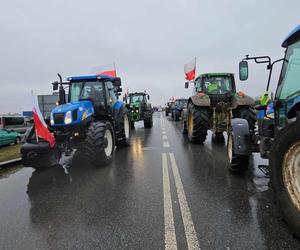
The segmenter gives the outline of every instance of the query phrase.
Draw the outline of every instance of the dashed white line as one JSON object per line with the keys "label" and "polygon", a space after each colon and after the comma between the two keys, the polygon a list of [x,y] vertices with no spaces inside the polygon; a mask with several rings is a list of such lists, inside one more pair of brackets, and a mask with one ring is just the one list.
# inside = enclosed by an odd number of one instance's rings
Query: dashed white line
{"label": "dashed white line", "polygon": [[166,153],[162,153],[162,157],[163,179],[163,185],[164,207],[164,216],[165,238],[165,249],[170,250],[176,250],[177,246],[175,230],[173,213],[171,196],[170,185],[168,169],[167,157]]}
{"label": "dashed white line", "polygon": [[164,140],[168,140],[168,139],[167,135],[163,135],[162,138]]}
{"label": "dashed white line", "polygon": [[188,248],[189,249],[200,249],[199,244],[196,233],[193,221],[192,220],[191,214],[187,201],[183,186],[179,172],[175,158],[174,154],[170,153],[171,164],[175,181],[175,186],[176,186],[179,203],[183,221],[185,232]]}
{"label": "dashed white line", "polygon": [[169,148],[170,146],[169,142],[167,141],[163,141],[163,147],[165,148]]}

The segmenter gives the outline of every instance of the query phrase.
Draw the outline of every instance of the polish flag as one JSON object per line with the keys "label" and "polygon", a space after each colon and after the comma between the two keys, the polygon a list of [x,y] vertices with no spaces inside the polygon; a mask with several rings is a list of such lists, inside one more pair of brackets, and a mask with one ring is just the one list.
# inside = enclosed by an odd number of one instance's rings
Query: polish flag
{"label": "polish flag", "polygon": [[112,64],[103,65],[98,67],[93,68],[93,72],[97,75],[95,76],[108,76],[115,77],[117,76],[115,64],[116,63],[112,63]]}
{"label": "polish flag", "polygon": [[49,144],[51,148],[54,147],[55,143],[55,139],[53,135],[49,130],[47,125],[44,120],[39,108],[37,98],[32,91],[33,110],[33,114],[35,130],[37,138],[39,137],[49,142]]}
{"label": "polish flag", "polygon": [[189,81],[193,80],[194,78],[195,80],[196,70],[196,56],[193,60],[188,63],[184,65],[184,72],[186,76],[185,79]]}

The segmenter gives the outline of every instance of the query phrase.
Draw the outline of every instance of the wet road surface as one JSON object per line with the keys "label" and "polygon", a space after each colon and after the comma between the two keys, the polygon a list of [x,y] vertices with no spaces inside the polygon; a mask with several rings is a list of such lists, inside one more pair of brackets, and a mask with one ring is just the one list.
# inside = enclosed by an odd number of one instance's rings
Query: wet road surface
{"label": "wet road surface", "polygon": [[154,127],[150,130],[144,130],[141,123],[137,123],[136,128],[133,132],[131,147],[117,149],[113,163],[105,167],[92,167],[79,159],[69,163],[69,168],[56,167],[43,171],[36,171],[30,168],[24,168],[20,165],[0,170],[0,249],[7,249],[177,249],[300,249],[300,240],[293,237],[288,230],[274,201],[273,193],[269,185],[269,180],[258,170],[257,165],[264,163],[257,155],[253,157],[247,174],[242,176],[230,174],[226,168],[225,142],[214,143],[210,135],[203,145],[189,144],[186,138],[182,135],[180,122],[173,122],[161,113],[156,113],[154,117]]}

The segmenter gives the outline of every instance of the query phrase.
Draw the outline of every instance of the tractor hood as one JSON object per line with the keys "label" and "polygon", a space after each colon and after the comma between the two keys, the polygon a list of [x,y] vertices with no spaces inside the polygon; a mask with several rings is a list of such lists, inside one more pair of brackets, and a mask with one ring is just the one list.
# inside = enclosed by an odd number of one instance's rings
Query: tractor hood
{"label": "tractor hood", "polygon": [[58,106],[52,110],[51,117],[51,125],[54,126],[66,126],[79,124],[84,120],[90,117],[94,114],[94,110],[92,102],[88,100],[84,100],[86,101],[76,101],[65,104]]}
{"label": "tractor hood", "polygon": [[130,103],[130,105],[131,108],[135,107],[139,107],[140,106],[140,102],[134,102]]}

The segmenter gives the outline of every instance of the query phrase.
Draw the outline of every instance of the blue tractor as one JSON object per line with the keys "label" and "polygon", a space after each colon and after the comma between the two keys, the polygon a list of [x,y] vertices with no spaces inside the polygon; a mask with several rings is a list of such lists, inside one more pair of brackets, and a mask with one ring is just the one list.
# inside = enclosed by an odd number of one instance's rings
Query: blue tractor
{"label": "blue tractor", "polygon": [[184,98],[179,98],[181,99],[176,99],[175,102],[174,108],[172,108],[172,119],[175,121],[179,121],[182,116],[183,109],[187,108],[188,99]]}
{"label": "blue tractor", "polygon": [[[119,77],[101,76],[85,76],[69,77],[65,83],[59,74],[60,81],[52,83],[54,92],[59,89],[59,100],[58,105],[52,110],[49,125],[49,129],[54,135],[56,142],[55,147],[50,148],[48,142],[36,137],[34,127],[26,133],[21,150],[23,165],[39,169],[58,164],[62,155],[69,155],[75,150],[75,154],[85,159],[94,165],[109,164],[112,160],[113,154],[116,146],[128,146],[130,143],[130,122],[128,112],[128,105],[117,99],[121,90],[121,80]],[[68,100],[66,100],[65,88],[68,88]]]}
{"label": "blue tractor", "polygon": [[[285,50],[284,58],[271,62],[271,58],[267,56],[251,57],[247,56],[239,63],[240,80],[247,80],[248,76],[248,60],[253,60],[257,63],[266,63],[269,71],[269,76],[266,91],[256,108],[258,115],[257,131],[251,131],[246,119],[233,119],[231,123],[231,129],[228,135],[227,152],[230,169],[234,171],[245,170],[247,166],[250,155],[254,152],[259,152],[262,158],[269,159],[269,171],[272,185],[285,220],[294,234],[300,237],[300,24],[289,34],[282,44],[282,46]],[[282,67],[275,95],[270,101],[268,94],[273,65],[282,60]]]}

